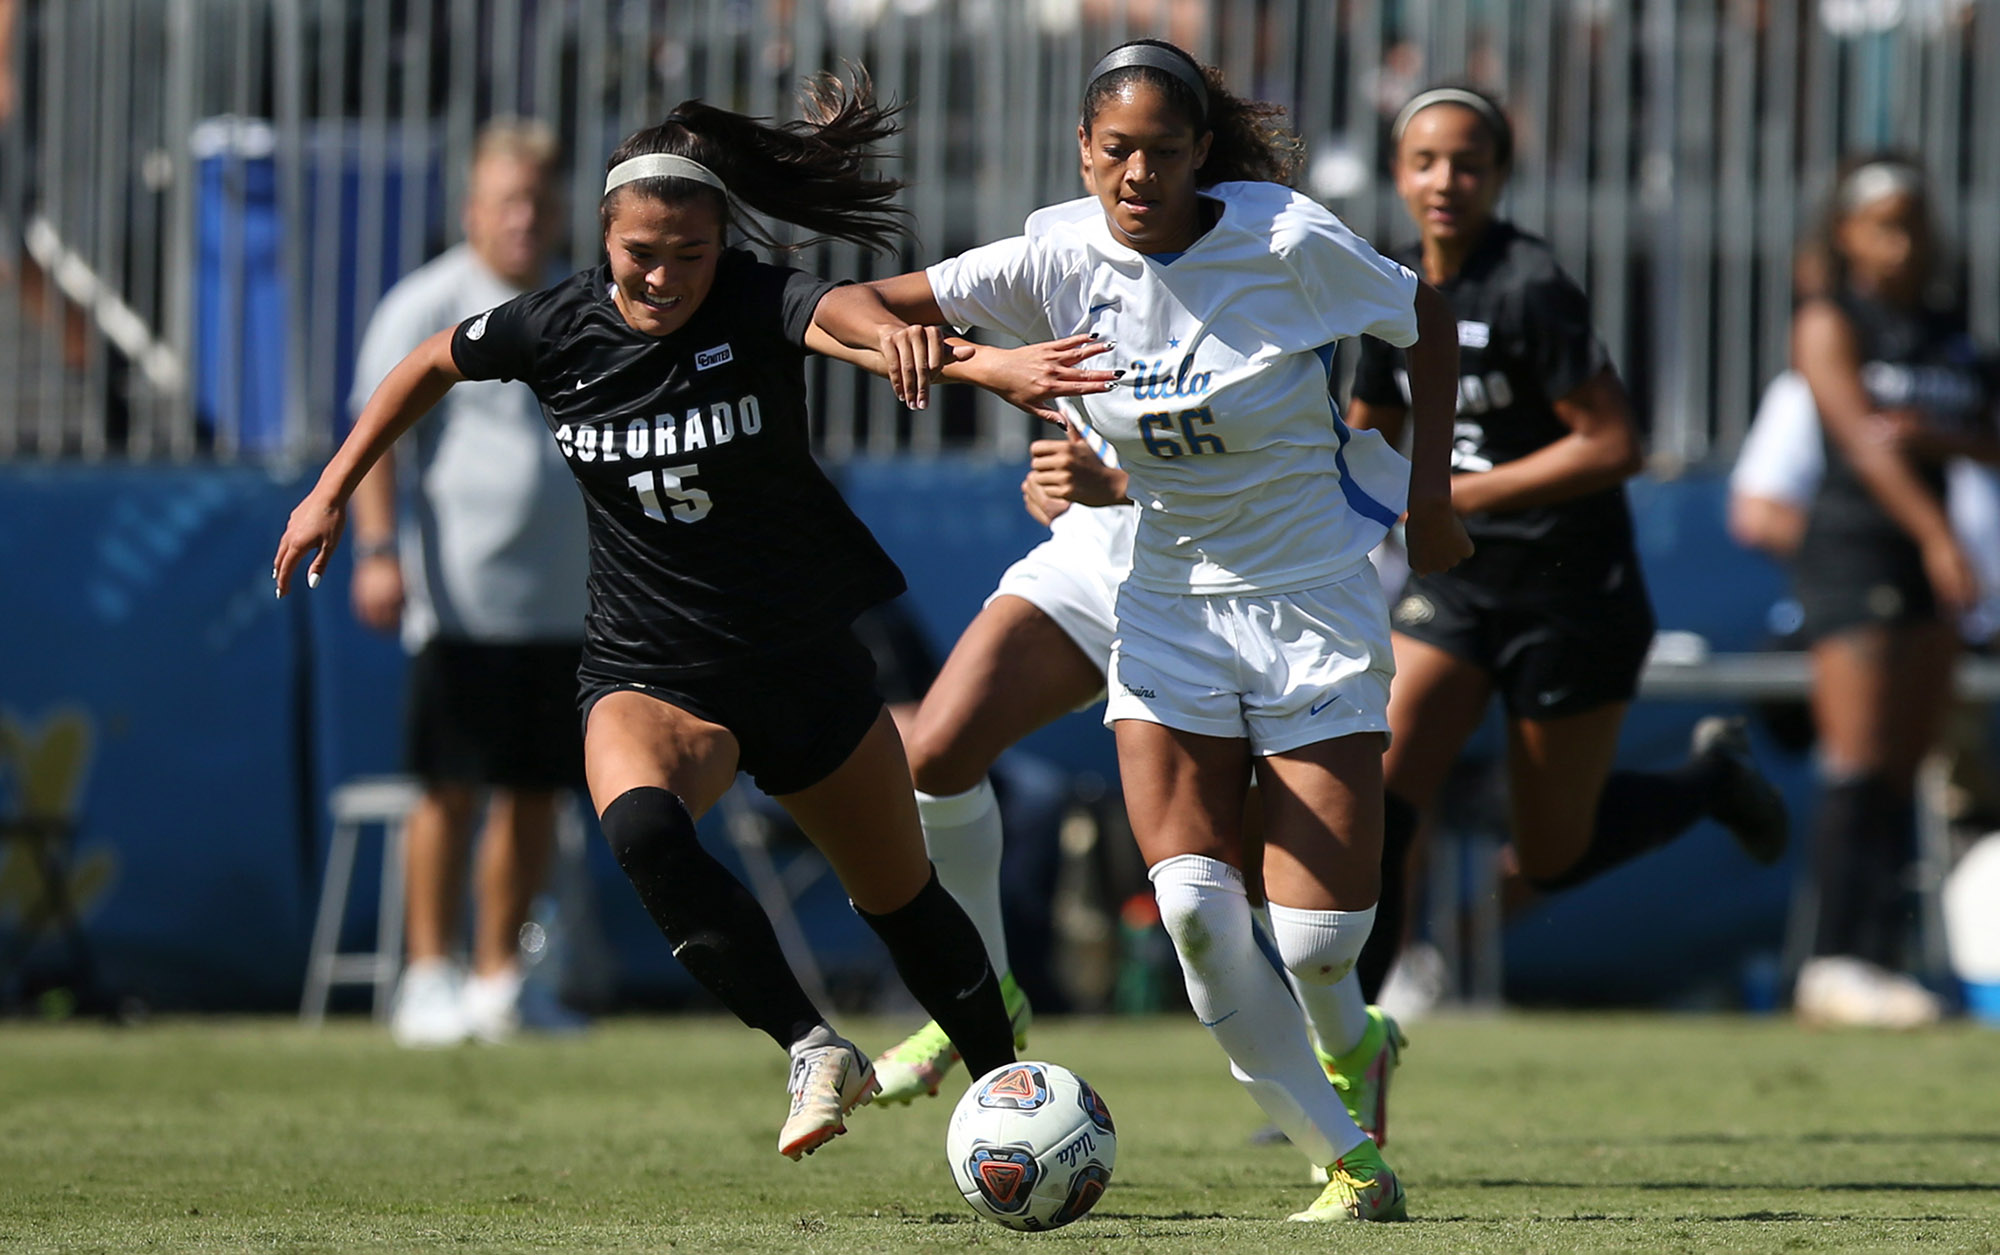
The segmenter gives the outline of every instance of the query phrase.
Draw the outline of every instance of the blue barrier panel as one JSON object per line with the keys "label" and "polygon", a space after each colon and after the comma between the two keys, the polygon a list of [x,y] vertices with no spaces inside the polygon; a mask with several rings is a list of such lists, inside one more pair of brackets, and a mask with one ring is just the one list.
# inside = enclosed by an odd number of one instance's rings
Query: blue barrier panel
{"label": "blue barrier panel", "polygon": [[[51,810],[76,826],[69,878],[108,989],[173,1007],[276,1006],[296,1001],[304,955],[299,728],[294,721],[300,620],[271,597],[269,562],[292,491],[253,471],[9,469],[0,472],[0,584],[8,610],[0,616],[0,820]],[[0,928],[15,934],[46,900],[18,843],[0,848]],[[52,941],[31,952],[29,977],[60,958]]]}
{"label": "blue barrier panel", "polygon": [[[283,448],[287,390],[286,340],[292,312],[281,227],[275,129],[262,119],[214,118],[200,124],[192,141],[196,158],[195,409],[207,431],[232,431],[246,451],[269,454]],[[364,275],[378,294],[403,276],[397,255],[404,207],[403,137],[400,128],[369,129],[342,121],[308,128],[304,144],[302,240],[304,295],[299,307],[315,310],[314,331],[331,339],[332,393],[304,399],[315,423],[330,417],[343,430],[361,319],[356,317]],[[443,190],[436,135],[427,135],[422,213],[428,257],[443,234]],[[360,255],[363,217],[378,231],[379,253],[366,259]],[[324,274],[319,248],[332,248],[332,274]],[[338,220],[329,231],[319,220],[329,208]],[[333,291],[319,290],[330,279]]]}

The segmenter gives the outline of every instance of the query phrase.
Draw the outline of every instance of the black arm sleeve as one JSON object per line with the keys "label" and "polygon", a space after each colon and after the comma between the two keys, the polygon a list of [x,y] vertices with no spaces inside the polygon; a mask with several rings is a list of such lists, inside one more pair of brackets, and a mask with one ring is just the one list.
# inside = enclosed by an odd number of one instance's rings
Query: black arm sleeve
{"label": "black arm sleeve", "polygon": [[1520,316],[1512,323],[1517,337],[1514,348],[1529,375],[1541,383],[1545,396],[1552,402],[1563,398],[1611,364],[1609,355],[1593,329],[1588,296],[1567,276],[1558,271],[1522,288]]}
{"label": "black arm sleeve", "polygon": [[1396,377],[1396,371],[1402,363],[1402,351],[1372,336],[1362,336],[1360,340],[1360,353],[1352,385],[1351,399],[1373,406],[1407,408],[1408,402]]}

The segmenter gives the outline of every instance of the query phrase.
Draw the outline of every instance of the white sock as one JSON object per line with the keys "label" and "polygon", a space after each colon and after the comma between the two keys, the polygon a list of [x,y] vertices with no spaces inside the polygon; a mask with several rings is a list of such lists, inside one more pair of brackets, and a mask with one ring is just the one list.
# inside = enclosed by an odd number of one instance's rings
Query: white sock
{"label": "white sock", "polygon": [[1272,903],[1270,910],[1272,937],[1300,1001],[1313,1036],[1323,1053],[1337,1057],[1359,1044],[1368,1027],[1367,1007],[1354,968],[1374,921],[1376,908],[1350,912],[1305,910]]}
{"label": "white sock", "polygon": [[940,882],[972,920],[981,937],[994,973],[1003,977],[1011,972],[1004,931],[999,880],[1004,838],[996,795],[989,780],[983,779],[973,789],[956,795],[934,796],[918,791],[916,796],[926,847]]}
{"label": "white sock", "polygon": [[1196,854],[1166,859],[1149,869],[1164,925],[1177,950],[1194,1012],[1230,1057],[1232,1073],[1295,1146],[1321,1167],[1331,1164],[1366,1138],[1350,1119],[1315,1056],[1284,982],[1256,946],[1251,914],[1240,873],[1225,863]]}

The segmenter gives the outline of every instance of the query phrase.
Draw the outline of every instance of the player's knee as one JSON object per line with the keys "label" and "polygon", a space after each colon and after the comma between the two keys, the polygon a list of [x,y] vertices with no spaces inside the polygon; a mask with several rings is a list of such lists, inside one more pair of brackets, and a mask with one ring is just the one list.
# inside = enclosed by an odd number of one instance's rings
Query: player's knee
{"label": "player's knee", "polygon": [[692,818],[679,797],[666,789],[647,786],[625,791],[604,808],[599,823],[619,865],[630,874],[637,863],[679,859],[701,851]]}
{"label": "player's knee", "polygon": [[1222,861],[1198,855],[1182,855],[1156,862],[1149,870],[1163,926],[1184,966],[1200,972],[1217,956],[1231,957],[1249,937],[1249,908],[1240,873]]}
{"label": "player's knee", "polygon": [[966,729],[942,726],[927,721],[920,715],[912,726],[905,747],[915,788],[921,792],[941,797],[964,793],[978,786],[991,766],[991,756],[981,752]]}
{"label": "player's knee", "polygon": [[1272,904],[1269,909],[1274,942],[1282,965],[1300,984],[1325,986],[1339,982],[1354,968],[1375,922],[1376,907],[1358,911],[1307,910]]}

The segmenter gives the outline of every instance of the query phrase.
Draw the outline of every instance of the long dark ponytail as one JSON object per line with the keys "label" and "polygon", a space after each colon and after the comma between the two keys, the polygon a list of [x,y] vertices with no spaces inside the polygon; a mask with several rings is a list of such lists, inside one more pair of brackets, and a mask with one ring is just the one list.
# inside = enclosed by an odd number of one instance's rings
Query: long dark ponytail
{"label": "long dark ponytail", "polygon": [[1266,181],[1291,185],[1299,174],[1305,159],[1304,141],[1287,125],[1285,108],[1268,102],[1246,100],[1229,93],[1219,68],[1203,65],[1176,45],[1156,39],[1138,39],[1117,47],[1148,46],[1161,49],[1184,60],[1206,85],[1206,108],[1189,84],[1171,72],[1148,65],[1129,65],[1104,74],[1087,85],[1081,109],[1081,125],[1089,132],[1102,105],[1130,81],[1142,81],[1163,93],[1174,109],[1188,119],[1198,136],[1206,130],[1213,135],[1207,159],[1196,175],[1196,186],[1204,188],[1227,181]]}
{"label": "long dark ponytail", "polygon": [[[852,88],[833,75],[816,75],[802,88],[802,119],[778,124],[690,100],[677,105],[663,122],[630,135],[610,156],[607,170],[635,156],[665,154],[691,159],[713,171],[729,189],[725,195],[698,180],[668,176],[638,179],[614,190],[600,203],[601,228],[608,230],[612,209],[621,195],[638,194],[673,203],[709,196],[717,201],[725,228],[733,223],[749,237],[772,249],[791,250],[832,237],[884,252],[894,251],[906,229],[908,212],[892,202],[904,184],[868,171],[873,145],[899,132],[898,106],[879,105],[866,72],[858,72]],[[803,228],[812,238],[787,243],[777,239],[750,215],[731,213],[732,201],[765,217]]]}

